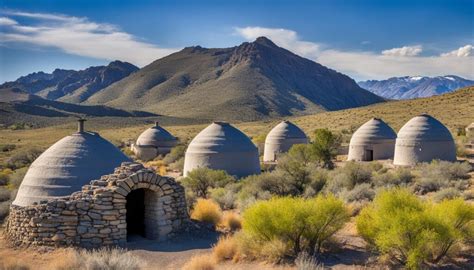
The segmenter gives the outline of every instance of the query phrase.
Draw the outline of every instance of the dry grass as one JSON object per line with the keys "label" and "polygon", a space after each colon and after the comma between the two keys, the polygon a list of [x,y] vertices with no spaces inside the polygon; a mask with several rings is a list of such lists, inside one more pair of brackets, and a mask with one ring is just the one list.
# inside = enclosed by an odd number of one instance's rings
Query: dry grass
{"label": "dry grass", "polygon": [[[447,126],[455,135],[457,128],[464,127],[470,124],[474,118],[474,87],[468,87],[462,90],[439,96],[411,100],[395,101],[363,107],[338,111],[321,113],[297,117],[287,117],[299,126],[310,136],[316,128],[328,128],[334,131],[348,130],[356,128],[373,117],[381,117],[396,131],[408,120],[421,113],[428,113],[435,117]],[[44,128],[21,130],[0,130],[0,144],[15,144],[16,148],[8,152],[0,152],[0,162],[4,161],[7,157],[30,148],[45,149],[61,138],[72,133],[76,130],[76,123],[72,118],[69,124],[52,125]],[[105,118],[90,118],[86,125],[87,129],[99,132],[103,137],[115,143],[136,139],[141,132],[150,127],[150,125],[130,118],[119,119],[124,123],[119,124],[115,121],[109,121]],[[165,124],[165,128],[184,142],[189,141],[208,124],[194,124],[182,123],[175,125]],[[266,135],[280,119],[275,120],[240,123],[236,123],[237,127],[251,137],[256,137]]]}
{"label": "dry grass", "polygon": [[32,269],[29,265],[25,264],[20,258],[14,257],[8,257],[6,258],[0,258],[0,270],[28,270]]}
{"label": "dry grass", "polygon": [[203,255],[198,255],[194,256],[183,266],[182,270],[212,270],[216,269],[216,262],[211,254],[205,254]]}
{"label": "dry grass", "polygon": [[263,243],[260,252],[261,257],[265,258],[266,261],[272,263],[278,263],[282,261],[286,254],[288,254],[288,245],[284,242],[281,240],[277,239],[273,239],[273,240]]}
{"label": "dry grass", "polygon": [[200,199],[202,198],[198,199],[191,213],[191,218],[197,220],[209,223],[216,225],[221,221],[222,217],[222,211],[220,207],[217,203],[210,199]]}
{"label": "dry grass", "polygon": [[142,264],[139,259],[122,249],[115,249],[104,248],[96,250],[71,250],[64,256],[58,257],[49,264],[49,269],[60,270],[79,270],[83,269],[92,270],[120,270],[124,269],[137,270],[142,268]]}
{"label": "dry grass", "polygon": [[235,259],[234,258],[238,251],[237,241],[231,236],[227,236],[223,237],[220,237],[217,243],[213,248],[213,255],[214,259],[218,262]]}
{"label": "dry grass", "polygon": [[220,222],[219,225],[220,228],[233,232],[242,228],[242,220],[239,214],[238,214],[234,212],[227,211],[229,212],[224,212],[224,213]]}

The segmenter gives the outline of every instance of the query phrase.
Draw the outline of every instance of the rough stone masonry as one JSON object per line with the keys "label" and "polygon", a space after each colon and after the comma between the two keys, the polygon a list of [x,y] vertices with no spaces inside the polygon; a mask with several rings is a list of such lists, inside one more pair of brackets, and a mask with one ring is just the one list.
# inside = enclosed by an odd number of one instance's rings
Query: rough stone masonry
{"label": "rough stone masonry", "polygon": [[189,219],[186,205],[184,188],[172,178],[158,175],[153,171],[145,168],[139,163],[125,162],[116,168],[113,174],[105,175],[99,179],[91,181],[89,185],[82,186],[82,190],[68,196],[41,202],[35,205],[23,207],[12,205],[6,227],[6,236],[12,244],[19,246],[78,246],[88,248],[115,245],[124,245],[127,240],[127,230],[126,211],[127,195],[132,191],[138,189],[145,189],[144,203],[145,207],[145,237],[160,241],[168,239],[178,232]]}

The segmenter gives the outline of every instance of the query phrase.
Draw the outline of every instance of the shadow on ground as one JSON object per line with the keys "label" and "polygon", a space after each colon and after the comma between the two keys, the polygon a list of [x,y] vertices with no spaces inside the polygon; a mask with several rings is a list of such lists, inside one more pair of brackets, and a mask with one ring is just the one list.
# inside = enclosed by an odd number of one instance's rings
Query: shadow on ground
{"label": "shadow on ground", "polygon": [[197,249],[210,249],[212,245],[216,243],[219,235],[215,232],[210,232],[205,235],[199,235],[199,236],[188,234],[184,234],[180,235],[175,238],[162,242],[147,239],[140,236],[136,235],[129,236],[127,244],[127,249],[132,250],[161,251],[159,252],[176,252],[192,250]]}

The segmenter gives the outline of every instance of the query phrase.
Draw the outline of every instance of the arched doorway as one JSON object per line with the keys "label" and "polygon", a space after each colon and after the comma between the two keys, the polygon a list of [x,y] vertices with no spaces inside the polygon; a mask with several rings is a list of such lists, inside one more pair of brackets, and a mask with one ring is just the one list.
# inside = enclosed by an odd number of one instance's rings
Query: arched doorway
{"label": "arched doorway", "polygon": [[158,194],[152,190],[142,188],[131,191],[126,197],[126,212],[127,234],[127,240],[135,239],[137,235],[143,237],[150,239],[157,239],[159,235],[158,230],[158,222],[160,219],[159,215],[162,213],[162,204],[158,198]]}

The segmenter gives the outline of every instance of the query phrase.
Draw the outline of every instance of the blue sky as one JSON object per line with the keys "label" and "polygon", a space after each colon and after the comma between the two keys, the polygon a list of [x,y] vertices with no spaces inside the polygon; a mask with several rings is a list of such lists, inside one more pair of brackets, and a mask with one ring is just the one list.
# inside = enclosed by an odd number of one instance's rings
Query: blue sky
{"label": "blue sky", "polygon": [[267,36],[280,46],[351,76],[356,80],[369,79],[381,79],[393,76],[414,75],[427,75],[432,76],[452,74],[474,79],[474,1],[457,0],[445,1],[339,1],[335,0],[321,1],[93,1],[16,1],[3,0],[0,5],[0,81],[13,80],[22,75],[41,70],[49,73],[56,68],[80,69],[93,65],[105,64],[114,59],[124,60],[142,66],[187,46],[198,45],[206,47],[228,47],[252,40],[261,35]]}

